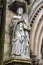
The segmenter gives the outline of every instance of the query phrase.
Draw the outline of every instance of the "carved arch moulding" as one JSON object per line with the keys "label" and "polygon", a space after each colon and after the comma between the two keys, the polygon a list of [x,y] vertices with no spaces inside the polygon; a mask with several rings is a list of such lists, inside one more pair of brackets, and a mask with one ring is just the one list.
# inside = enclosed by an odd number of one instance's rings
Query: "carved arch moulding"
{"label": "carved arch moulding", "polygon": [[41,53],[41,48],[43,36],[43,1],[39,3],[36,8],[33,15],[32,14],[31,21],[30,19],[32,29],[31,30],[30,37],[30,41],[32,52],[36,55],[38,59],[41,59],[42,58]]}

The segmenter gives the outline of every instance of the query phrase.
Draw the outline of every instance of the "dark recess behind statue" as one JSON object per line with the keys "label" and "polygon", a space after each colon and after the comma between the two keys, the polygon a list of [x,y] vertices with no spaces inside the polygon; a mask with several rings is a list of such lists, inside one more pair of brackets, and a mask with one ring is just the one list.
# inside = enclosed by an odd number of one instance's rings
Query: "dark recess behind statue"
{"label": "dark recess behind statue", "polygon": [[5,24],[5,15],[6,11],[5,13],[6,5],[6,0],[0,0],[0,65],[3,65],[2,60],[3,62],[3,54],[4,42],[4,36]]}

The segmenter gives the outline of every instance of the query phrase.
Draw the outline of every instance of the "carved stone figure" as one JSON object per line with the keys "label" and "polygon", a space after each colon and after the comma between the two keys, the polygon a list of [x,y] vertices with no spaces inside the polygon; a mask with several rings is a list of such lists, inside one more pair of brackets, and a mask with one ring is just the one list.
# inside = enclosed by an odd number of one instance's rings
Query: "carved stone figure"
{"label": "carved stone figure", "polygon": [[13,28],[12,37],[12,43],[11,41],[12,45],[12,50],[11,55],[14,56],[20,56],[22,58],[26,58],[30,59],[30,53],[29,49],[30,51],[29,46],[29,34],[30,28],[31,30],[29,23],[28,25],[28,20],[26,18],[28,17],[24,17],[23,12],[24,14],[24,9],[21,7],[20,6],[17,10],[17,15],[13,16],[12,23],[11,25],[13,26],[12,30]]}
{"label": "carved stone figure", "polygon": [[[17,26],[15,33],[15,38],[14,40],[14,36],[12,40],[14,43],[11,44],[13,44],[12,53],[12,54],[21,55],[22,51],[23,53],[22,49],[22,45],[24,42],[24,32],[22,23],[19,23]],[[14,51],[13,47],[14,48],[16,49]],[[15,46],[16,47],[14,47],[14,46]]]}
{"label": "carved stone figure", "polygon": [[[17,23],[17,26],[13,28],[14,31],[13,32],[14,36],[13,34],[12,43],[12,47],[13,45],[12,50],[12,54],[15,55],[20,56],[25,58],[29,58],[30,57],[29,54],[30,54],[29,47],[29,35],[28,31],[24,28],[24,24],[25,24],[21,19],[20,23],[18,20],[19,23]],[[16,31],[15,29],[16,27]],[[21,23],[21,21],[22,21],[22,22]]]}

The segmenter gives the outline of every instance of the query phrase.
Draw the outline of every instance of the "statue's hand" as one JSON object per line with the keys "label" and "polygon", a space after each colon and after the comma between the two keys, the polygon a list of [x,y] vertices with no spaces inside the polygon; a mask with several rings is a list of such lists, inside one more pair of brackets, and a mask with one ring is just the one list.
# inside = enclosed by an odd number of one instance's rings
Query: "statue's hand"
{"label": "statue's hand", "polygon": [[12,38],[13,43],[14,42],[17,41],[17,38]]}
{"label": "statue's hand", "polygon": [[19,23],[25,21],[22,19],[20,19],[16,21]]}

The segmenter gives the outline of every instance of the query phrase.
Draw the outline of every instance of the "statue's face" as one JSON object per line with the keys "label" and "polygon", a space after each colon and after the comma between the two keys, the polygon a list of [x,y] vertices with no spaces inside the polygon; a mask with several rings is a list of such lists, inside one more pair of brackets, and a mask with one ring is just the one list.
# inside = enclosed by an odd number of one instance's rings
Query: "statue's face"
{"label": "statue's face", "polygon": [[22,13],[23,15],[23,7],[22,9],[21,7],[17,9],[17,13],[21,15]]}

